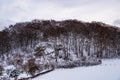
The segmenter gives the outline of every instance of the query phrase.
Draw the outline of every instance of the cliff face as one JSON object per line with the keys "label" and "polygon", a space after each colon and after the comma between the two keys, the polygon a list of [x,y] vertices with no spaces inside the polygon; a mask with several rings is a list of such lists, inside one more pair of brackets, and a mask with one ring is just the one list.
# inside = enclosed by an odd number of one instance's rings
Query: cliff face
{"label": "cliff face", "polygon": [[19,48],[27,48],[27,46],[34,48],[38,43],[43,42],[49,42],[54,43],[54,45],[60,44],[65,47],[66,51],[66,55],[67,54],[70,52],[71,52],[75,53],[78,57],[81,55],[91,55],[96,54],[98,58],[99,57],[114,57],[120,55],[120,28],[115,27],[113,26],[98,22],[86,23],[88,22],[83,22],[75,20],[56,21],[52,20],[34,20],[31,22],[17,23],[14,25],[10,25],[9,28],[7,28],[4,30],[0,32],[0,54],[3,54],[10,51],[11,50]]}

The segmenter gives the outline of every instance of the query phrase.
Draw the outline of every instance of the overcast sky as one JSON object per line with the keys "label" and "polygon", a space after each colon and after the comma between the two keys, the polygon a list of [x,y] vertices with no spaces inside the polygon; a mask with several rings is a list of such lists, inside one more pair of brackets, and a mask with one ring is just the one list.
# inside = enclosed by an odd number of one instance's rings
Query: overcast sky
{"label": "overcast sky", "polygon": [[90,21],[88,22],[95,21],[99,21],[104,22],[108,24],[120,24],[120,0],[0,0],[0,27],[3,28],[3,26],[8,26],[6,25],[12,24],[16,22],[20,22],[29,21],[35,19],[52,19],[59,20],[72,19],[76,19],[84,21]]}

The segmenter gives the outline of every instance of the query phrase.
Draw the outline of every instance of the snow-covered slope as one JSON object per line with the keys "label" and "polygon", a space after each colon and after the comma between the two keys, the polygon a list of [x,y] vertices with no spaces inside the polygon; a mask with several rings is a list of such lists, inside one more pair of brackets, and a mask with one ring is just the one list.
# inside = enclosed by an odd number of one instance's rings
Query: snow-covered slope
{"label": "snow-covered slope", "polygon": [[100,65],[95,66],[83,67],[76,68],[70,69],[56,69],[56,70],[52,72],[38,77],[33,79],[34,80],[120,80],[120,59],[113,59],[109,60],[103,60],[103,63]]}

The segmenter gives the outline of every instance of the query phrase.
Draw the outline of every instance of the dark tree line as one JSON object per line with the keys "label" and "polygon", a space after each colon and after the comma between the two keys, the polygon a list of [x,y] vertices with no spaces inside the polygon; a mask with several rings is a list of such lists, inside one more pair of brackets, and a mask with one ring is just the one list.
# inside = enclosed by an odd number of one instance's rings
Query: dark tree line
{"label": "dark tree line", "polygon": [[10,37],[8,35],[9,33],[5,31],[1,31],[0,34],[0,54],[4,55],[2,54],[5,53],[10,50],[11,46],[10,42],[9,41]]}
{"label": "dark tree line", "polygon": [[65,53],[68,57],[70,51],[71,51],[78,55],[76,56],[79,57],[87,54],[88,56],[97,55],[97,57],[115,57],[119,55],[120,55],[120,28],[119,28],[109,25],[99,22],[93,22],[91,23],[83,22],[75,20],[56,21],[55,21],[53,20],[34,20],[31,22],[17,23],[14,25],[8,26],[10,27],[0,32],[0,53],[1,55],[13,49],[20,48],[25,48],[29,45],[32,49],[38,42],[45,41],[50,41],[55,43],[55,44],[60,43],[66,48]]}

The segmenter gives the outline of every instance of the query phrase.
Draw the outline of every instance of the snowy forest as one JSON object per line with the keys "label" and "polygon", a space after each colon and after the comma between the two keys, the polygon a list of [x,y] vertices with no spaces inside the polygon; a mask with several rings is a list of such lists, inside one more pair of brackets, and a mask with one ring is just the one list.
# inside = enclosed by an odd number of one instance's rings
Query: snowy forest
{"label": "snowy forest", "polygon": [[75,20],[66,20],[62,21],[48,20],[38,20],[36,19],[30,22],[25,22],[17,23],[14,25],[10,25],[9,28],[5,28],[4,30],[0,31],[0,80],[9,80],[7,79],[14,80],[24,80],[24,78],[31,78],[41,74],[43,74],[53,70],[57,68],[70,68],[84,66],[89,66],[101,64],[103,58],[115,58],[120,56],[120,28],[100,22],[94,22],[96,21],[90,22],[86,22]]}

